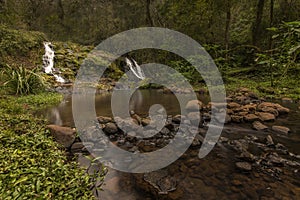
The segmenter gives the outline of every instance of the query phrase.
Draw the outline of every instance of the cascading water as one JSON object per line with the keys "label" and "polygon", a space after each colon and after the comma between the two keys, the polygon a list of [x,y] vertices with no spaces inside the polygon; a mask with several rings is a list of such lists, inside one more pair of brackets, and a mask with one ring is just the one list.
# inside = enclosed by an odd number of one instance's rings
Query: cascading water
{"label": "cascading water", "polygon": [[46,74],[50,74],[54,76],[57,82],[61,83],[65,83],[66,81],[59,75],[53,73],[56,71],[54,67],[54,61],[55,53],[51,46],[52,44],[49,42],[44,42],[45,52],[44,56],[43,57],[43,65],[44,71]]}
{"label": "cascading water", "polygon": [[127,58],[125,58],[126,63],[127,65],[136,77],[142,80],[146,79],[145,78],[145,75],[141,68],[134,59],[131,59],[131,60]]}

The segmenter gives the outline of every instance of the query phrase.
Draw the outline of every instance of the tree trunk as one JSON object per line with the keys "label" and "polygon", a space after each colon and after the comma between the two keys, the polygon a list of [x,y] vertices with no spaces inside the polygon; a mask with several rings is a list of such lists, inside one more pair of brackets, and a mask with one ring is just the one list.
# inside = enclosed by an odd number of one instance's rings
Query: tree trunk
{"label": "tree trunk", "polygon": [[[270,0],[270,14],[269,18],[270,16],[270,21],[269,26],[271,27],[273,26],[274,14],[274,1],[276,0]],[[270,33],[269,40],[269,49],[272,49],[272,33]]]}
{"label": "tree trunk", "polygon": [[62,23],[64,21],[65,13],[63,5],[62,0],[58,0],[59,13],[59,17]]}
{"label": "tree trunk", "polygon": [[154,25],[153,26],[153,21],[151,15],[151,10],[150,8],[151,4],[151,0],[146,0],[146,24],[149,26],[153,27]]}
{"label": "tree trunk", "polygon": [[[225,36],[225,41],[226,51],[228,51],[229,47],[230,34],[230,30],[231,14],[231,8],[230,1],[228,0],[227,3],[226,8],[227,6],[226,11],[226,21]],[[228,60],[228,55],[226,52],[226,60]]]}
{"label": "tree trunk", "polygon": [[252,41],[253,45],[257,45],[259,41],[258,42],[258,38],[262,37],[261,36],[262,30],[261,24],[263,16],[263,12],[265,1],[266,0],[258,0],[256,15],[256,19],[253,25],[252,37]]}

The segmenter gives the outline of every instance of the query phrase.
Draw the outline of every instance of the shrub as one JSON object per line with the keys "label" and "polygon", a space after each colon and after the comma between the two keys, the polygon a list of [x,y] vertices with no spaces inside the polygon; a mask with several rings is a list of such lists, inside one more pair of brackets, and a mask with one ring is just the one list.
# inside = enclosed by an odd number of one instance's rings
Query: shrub
{"label": "shrub", "polygon": [[6,66],[1,69],[1,73],[0,75],[1,79],[3,82],[3,86],[7,89],[9,93],[20,95],[35,94],[45,90],[46,86],[46,84],[45,80],[42,75],[39,74],[37,68],[30,70],[22,66],[14,67],[10,66]]}

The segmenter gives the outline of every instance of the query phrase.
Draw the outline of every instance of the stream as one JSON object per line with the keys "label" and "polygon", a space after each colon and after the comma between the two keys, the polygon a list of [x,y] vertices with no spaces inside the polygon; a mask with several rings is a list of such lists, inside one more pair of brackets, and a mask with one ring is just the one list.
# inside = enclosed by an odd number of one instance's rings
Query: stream
{"label": "stream", "polygon": [[[226,125],[222,133],[220,141],[209,155],[202,159],[197,156],[199,148],[191,148],[175,162],[158,173],[163,174],[169,174],[161,179],[169,183],[173,183],[177,190],[164,194],[158,194],[151,185],[151,181],[145,181],[145,175],[141,174],[130,174],[109,169],[103,185],[103,191],[99,191],[99,199],[104,200],[109,200],[122,199],[126,200],[157,199],[217,199],[227,199],[231,198],[238,199],[298,199],[300,196],[300,183],[299,166],[291,167],[283,167],[279,164],[275,166],[266,164],[254,165],[254,169],[247,171],[241,171],[236,168],[235,164],[240,158],[237,154],[235,143],[251,140],[248,150],[253,154],[262,154],[261,152],[270,152],[267,147],[262,150],[252,146],[253,143],[251,138],[257,137],[260,142],[268,135],[271,135],[275,144],[279,143],[284,145],[292,155],[300,155],[300,114],[299,105],[295,103],[278,102],[292,111],[288,115],[280,117],[274,122],[264,123],[269,126],[275,125],[283,125],[290,128],[292,133],[285,135],[255,131],[251,127],[250,123],[237,124],[235,123],[230,123]],[[154,104],[161,104],[165,109],[168,115],[174,116],[180,113],[180,106],[174,94],[164,94],[159,90],[138,90],[132,97],[130,103],[130,110],[134,110],[138,115],[147,117],[149,108]],[[74,123],[72,113],[72,100],[71,95],[66,95],[63,101],[57,106],[48,108],[38,113],[48,119],[51,124],[70,127],[74,127]],[[111,93],[102,93],[96,95],[95,99],[97,116],[103,116],[112,117],[111,104]],[[83,166],[88,166],[89,162],[84,156],[79,156],[79,163]],[[205,104],[209,103],[209,96],[203,95],[197,97]],[[299,157],[293,160],[299,162]],[[265,160],[261,158],[261,164]],[[172,182],[167,177],[171,180],[177,180]]]}

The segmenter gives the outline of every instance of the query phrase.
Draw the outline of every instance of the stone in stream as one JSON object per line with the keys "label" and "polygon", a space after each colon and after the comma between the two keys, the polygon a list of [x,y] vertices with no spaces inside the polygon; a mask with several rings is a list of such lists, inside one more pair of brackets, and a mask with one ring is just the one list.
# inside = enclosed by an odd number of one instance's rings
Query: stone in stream
{"label": "stone in stream", "polygon": [[227,107],[230,109],[235,109],[241,107],[241,105],[235,102],[231,102],[227,104]]}
{"label": "stone in stream", "polygon": [[252,169],[252,167],[250,163],[246,162],[239,162],[235,163],[236,167],[240,170],[245,171],[251,171]]}
{"label": "stone in stream", "polygon": [[272,113],[267,113],[259,112],[258,115],[260,120],[263,121],[274,121],[275,119],[275,115],[271,114]]}
{"label": "stone in stream", "polygon": [[203,107],[203,103],[201,101],[197,100],[191,100],[193,101],[189,101],[186,106],[186,110],[191,111],[198,111],[202,109]]}
{"label": "stone in stream", "polygon": [[74,142],[76,138],[76,130],[73,129],[69,127],[63,127],[55,125],[49,125],[48,124],[47,129],[49,129],[51,134],[59,144],[60,144],[67,148],[71,147],[71,146]]}
{"label": "stone in stream", "polygon": [[200,112],[190,112],[187,116],[190,121],[194,126],[198,126],[201,120],[201,117]]}
{"label": "stone in stream", "polygon": [[290,131],[290,129],[286,127],[282,126],[272,126],[272,130],[278,133],[286,134],[287,135]]}
{"label": "stone in stream", "polygon": [[108,135],[114,134],[118,132],[118,126],[117,128],[116,124],[110,122],[106,124],[104,130],[105,133],[110,134]]}
{"label": "stone in stream", "polygon": [[266,130],[269,128],[267,126],[258,121],[255,121],[255,123],[254,121],[252,125],[254,129],[260,131]]}
{"label": "stone in stream", "polygon": [[259,118],[257,115],[253,114],[248,114],[244,116],[244,120],[248,122],[252,122],[258,120]]}
{"label": "stone in stream", "polygon": [[269,135],[266,137],[266,145],[269,146],[274,146],[273,138]]}
{"label": "stone in stream", "polygon": [[97,117],[98,122],[101,124],[105,124],[113,121],[111,117],[108,117],[101,116]]}

